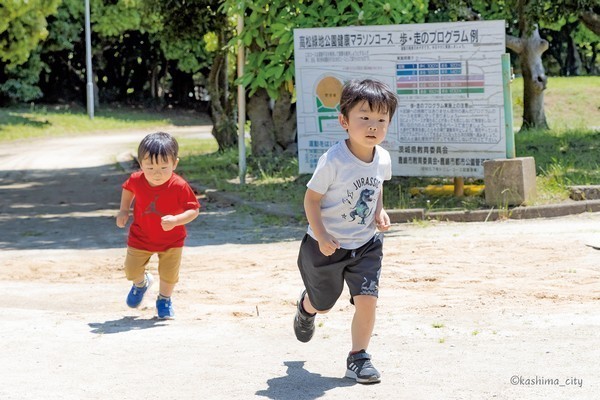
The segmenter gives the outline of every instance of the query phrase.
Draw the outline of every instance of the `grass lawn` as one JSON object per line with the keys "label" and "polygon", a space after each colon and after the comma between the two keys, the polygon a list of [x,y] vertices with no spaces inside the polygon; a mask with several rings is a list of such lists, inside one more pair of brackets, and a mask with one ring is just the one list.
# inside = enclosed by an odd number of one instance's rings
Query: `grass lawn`
{"label": "grass lawn", "polygon": [[[517,156],[533,156],[536,162],[538,198],[535,204],[545,204],[568,201],[568,185],[600,184],[600,77],[582,77],[560,78],[550,78],[545,96],[545,111],[551,130],[519,132],[515,133]],[[238,148],[218,154],[215,140],[182,139],[180,169],[190,181],[225,191],[235,192],[249,200],[289,204],[291,209],[301,212],[303,198],[309,175],[298,175],[298,158],[290,156],[276,156],[265,158],[248,157],[247,185],[241,187],[238,181]],[[206,115],[190,111],[174,111],[158,112],[128,108],[99,108],[93,121],[88,118],[85,109],[80,107],[37,107],[0,108],[0,141],[55,135],[82,134],[103,130],[134,129],[211,124]],[[396,177],[384,185],[386,208],[425,208],[431,210],[459,210],[485,208],[483,195],[477,195],[460,198],[427,194],[414,194],[416,186],[452,184],[452,178],[408,178]],[[522,116],[522,79],[517,79],[511,84],[515,127],[520,127]],[[482,184],[482,180],[466,180],[466,184]]]}
{"label": "grass lawn", "polygon": [[154,112],[150,110],[125,107],[101,107],[95,111],[93,120],[88,117],[86,109],[80,106],[61,105],[57,106],[38,106],[0,108],[0,141],[42,137],[92,133],[98,131],[129,129],[138,129],[177,126],[187,126],[211,123],[206,115],[188,111],[174,111]]}
{"label": "grass lawn", "polygon": [[[586,129],[592,127],[600,129],[600,77],[549,77],[547,88],[544,94],[544,108],[549,127],[554,130],[577,129]],[[515,129],[520,128],[523,114],[523,85],[522,78],[516,78],[511,85]]]}

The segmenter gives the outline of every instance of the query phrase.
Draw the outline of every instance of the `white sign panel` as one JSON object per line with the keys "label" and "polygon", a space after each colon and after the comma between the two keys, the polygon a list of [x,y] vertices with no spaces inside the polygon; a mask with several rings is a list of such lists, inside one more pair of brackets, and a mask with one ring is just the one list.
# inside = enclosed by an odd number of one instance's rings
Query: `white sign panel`
{"label": "white sign panel", "polygon": [[478,21],[472,22],[329,28],[295,29],[294,34],[299,159],[300,173],[313,172],[320,155],[336,142],[348,137],[337,121],[342,84],[350,79],[374,78],[383,81],[398,95],[399,105],[383,145],[392,155],[394,176],[413,176],[483,177],[483,160],[505,158],[506,154],[501,56],[505,51],[505,21]]}

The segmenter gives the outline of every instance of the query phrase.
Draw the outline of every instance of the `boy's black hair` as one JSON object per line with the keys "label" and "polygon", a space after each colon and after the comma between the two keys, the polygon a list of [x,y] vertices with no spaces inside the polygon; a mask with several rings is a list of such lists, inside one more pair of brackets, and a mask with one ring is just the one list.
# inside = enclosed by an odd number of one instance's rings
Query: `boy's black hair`
{"label": "boy's black hair", "polygon": [[170,134],[163,132],[158,132],[147,135],[140,143],[138,149],[138,159],[140,163],[144,158],[148,156],[152,163],[157,163],[160,155],[163,161],[168,161],[170,156],[173,161],[177,159],[178,155],[178,142]]}
{"label": "boy's black hair", "polygon": [[343,87],[340,102],[340,112],[346,119],[350,111],[355,105],[366,100],[371,110],[378,112],[384,112],[388,114],[390,122],[395,112],[398,104],[397,96],[391,91],[387,85],[379,81],[370,79],[358,80],[357,79],[346,82]]}

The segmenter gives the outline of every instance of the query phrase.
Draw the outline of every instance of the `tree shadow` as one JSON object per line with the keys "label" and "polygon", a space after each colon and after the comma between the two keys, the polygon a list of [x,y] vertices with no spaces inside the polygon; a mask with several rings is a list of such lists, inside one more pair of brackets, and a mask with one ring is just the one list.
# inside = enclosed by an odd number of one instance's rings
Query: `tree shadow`
{"label": "tree shadow", "polygon": [[32,118],[26,117],[12,113],[8,113],[0,122],[0,132],[6,127],[10,125],[23,125],[34,128],[43,128],[52,124],[46,120],[40,121]]}
{"label": "tree shadow", "polygon": [[120,319],[94,323],[87,323],[92,328],[91,333],[100,334],[110,334],[126,332],[134,330],[139,330],[167,326],[164,320],[161,320],[155,317],[150,319],[139,319],[135,316],[127,316]]}
{"label": "tree shadow", "polygon": [[[62,169],[3,170],[0,164],[0,250],[27,249],[90,249],[125,248],[129,226],[123,230],[116,227],[115,218],[119,205],[122,184],[129,175],[120,170],[113,163],[95,167]],[[200,218],[185,227],[189,233],[185,246],[199,246],[229,243],[247,244],[256,243],[268,243],[278,240],[294,240],[302,238],[306,226],[298,224],[273,228],[272,224],[237,207],[203,202]]]}
{"label": "tree shadow", "polygon": [[318,398],[324,396],[327,391],[339,387],[346,387],[356,385],[355,381],[346,378],[328,377],[324,377],[320,374],[312,373],[304,369],[304,365],[305,361],[287,361],[283,364],[287,366],[286,376],[274,378],[267,381],[268,389],[257,391],[255,395],[277,400],[286,400],[292,398],[298,400],[313,400]]}

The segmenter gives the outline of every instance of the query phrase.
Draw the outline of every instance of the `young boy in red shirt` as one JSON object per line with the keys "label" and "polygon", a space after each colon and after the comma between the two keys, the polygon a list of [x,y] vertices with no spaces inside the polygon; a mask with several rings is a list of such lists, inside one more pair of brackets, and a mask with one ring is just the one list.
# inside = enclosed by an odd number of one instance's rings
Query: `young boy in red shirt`
{"label": "young boy in red shirt", "polygon": [[136,308],[140,305],[146,292],[153,283],[153,276],[145,270],[152,255],[157,253],[159,260],[158,269],[160,277],[159,293],[156,303],[158,317],[162,319],[172,319],[174,314],[171,298],[174,288],[179,279],[179,270],[184,242],[187,233],[184,225],[194,220],[198,215],[200,206],[193,191],[186,181],[174,172],[178,162],[178,142],[168,133],[158,132],[146,136],[141,142],[138,148],[138,160],[142,171],[134,172],[122,186],[120,209],[116,218],[117,227],[124,228],[129,218],[129,210],[135,198],[133,213],[134,218],[129,231],[127,254],[124,264],[126,276],[133,284],[126,301],[129,307]]}

